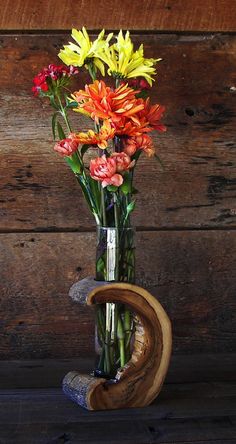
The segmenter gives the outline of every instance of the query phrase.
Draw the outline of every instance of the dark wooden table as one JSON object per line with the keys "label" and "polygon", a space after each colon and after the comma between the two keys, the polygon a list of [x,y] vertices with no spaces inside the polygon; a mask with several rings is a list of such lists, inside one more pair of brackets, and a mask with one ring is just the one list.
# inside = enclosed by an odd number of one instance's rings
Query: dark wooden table
{"label": "dark wooden table", "polygon": [[236,444],[236,401],[235,354],[231,355],[221,355],[221,360],[216,360],[215,356],[189,356],[173,358],[167,380],[160,395],[151,406],[140,409],[92,412],[84,410],[66,398],[58,386],[63,375],[69,370],[78,367],[85,370],[91,365],[91,361],[86,360],[40,361],[13,361],[1,364],[0,373],[1,386],[0,395],[0,444],[57,444],[61,443],[80,444],[122,444],[188,444]]}

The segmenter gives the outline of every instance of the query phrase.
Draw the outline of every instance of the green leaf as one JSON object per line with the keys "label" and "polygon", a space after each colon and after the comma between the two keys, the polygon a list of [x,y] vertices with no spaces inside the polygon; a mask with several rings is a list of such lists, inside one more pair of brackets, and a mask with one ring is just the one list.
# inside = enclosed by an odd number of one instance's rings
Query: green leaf
{"label": "green leaf", "polygon": [[99,210],[101,206],[101,195],[100,186],[99,182],[95,180],[89,175],[88,174],[87,178],[91,192],[91,193],[93,197],[97,212],[99,212]]}
{"label": "green leaf", "polygon": [[147,90],[142,90],[140,93],[136,94],[136,98],[141,98],[145,99],[147,98],[149,94]]}
{"label": "green leaf", "polygon": [[87,151],[89,149],[90,145],[84,144],[81,148],[81,157],[83,160],[83,157]]}
{"label": "green leaf", "polygon": [[100,273],[104,273],[105,267],[105,262],[103,258],[101,256],[96,263],[96,271]]}
{"label": "green leaf", "polygon": [[109,185],[108,187],[107,185],[107,190],[111,192],[116,192],[118,189],[118,187],[113,185]]}
{"label": "green leaf", "polygon": [[50,103],[53,108],[58,110],[58,105],[56,104],[54,95],[50,94],[52,95],[49,95],[49,97]]}
{"label": "green leaf", "polygon": [[93,214],[93,208],[92,206],[90,197],[89,192],[87,188],[85,183],[84,182],[82,177],[78,175],[76,175],[76,177],[81,187],[85,198],[88,204],[89,208]]}
{"label": "green leaf", "polygon": [[78,159],[78,157],[75,152],[72,156],[69,156],[65,157],[65,159],[67,163],[70,167],[74,173],[74,174],[79,175],[82,173],[82,169],[80,163]]}
{"label": "green leaf", "polygon": [[55,112],[52,117],[52,126],[53,138],[55,141],[56,137],[56,122],[58,114],[59,113]]}
{"label": "green leaf", "polygon": [[123,224],[125,225],[126,222],[130,214],[135,208],[135,204],[136,204],[135,200],[134,200],[130,202],[126,208],[126,213]]}
{"label": "green leaf", "polygon": [[131,187],[132,179],[130,174],[129,173],[125,173],[124,178],[123,184],[120,186],[120,190],[126,195],[130,193],[131,193]]}
{"label": "green leaf", "polygon": [[60,123],[58,121],[57,123],[57,128],[59,139],[62,140],[66,138],[64,131]]}
{"label": "green leaf", "polygon": [[77,108],[78,107],[78,103],[75,101],[68,101],[67,105],[66,103],[66,108]]}
{"label": "green leaf", "polygon": [[155,153],[154,155],[155,159],[159,162],[163,170],[164,170],[164,165],[162,161],[159,156]]}
{"label": "green leaf", "polygon": [[126,209],[126,212],[127,218],[129,214],[135,209],[136,201],[134,200],[132,201],[128,204],[128,205]]}
{"label": "green leaf", "polygon": [[67,94],[64,94],[64,99],[66,106],[67,107],[70,103],[69,98]]}
{"label": "green leaf", "polygon": [[126,196],[130,191],[130,184],[126,182],[123,182],[123,183],[120,188],[120,189]]}

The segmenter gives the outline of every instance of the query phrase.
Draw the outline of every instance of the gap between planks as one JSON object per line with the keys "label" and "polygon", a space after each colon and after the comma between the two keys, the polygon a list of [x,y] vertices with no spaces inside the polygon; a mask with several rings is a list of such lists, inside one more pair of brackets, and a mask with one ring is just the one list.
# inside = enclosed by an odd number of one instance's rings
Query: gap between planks
{"label": "gap between planks", "polygon": [[[0,234],[18,234],[45,233],[94,233],[96,229],[95,225],[94,228],[88,227],[83,228],[76,229],[78,228],[58,228],[54,227],[29,229],[0,229]],[[232,226],[212,227],[208,226],[198,227],[193,227],[163,227],[159,228],[153,227],[135,227],[137,232],[173,232],[190,231],[188,232],[195,231],[208,231],[212,232],[217,231],[236,231],[236,226]]]}

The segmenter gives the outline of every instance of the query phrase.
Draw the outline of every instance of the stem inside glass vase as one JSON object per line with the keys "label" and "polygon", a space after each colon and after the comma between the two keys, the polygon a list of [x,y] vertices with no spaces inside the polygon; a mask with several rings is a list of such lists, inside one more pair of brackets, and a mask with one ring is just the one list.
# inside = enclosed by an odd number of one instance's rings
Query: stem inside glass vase
{"label": "stem inside glass vase", "polygon": [[[96,309],[97,352],[99,357],[95,371],[95,375],[108,378],[114,378],[117,372],[118,368],[123,367],[129,360],[131,356],[132,335],[134,328],[134,322],[132,313],[126,305],[118,303],[113,303],[99,304]],[[96,267],[96,280],[114,282],[125,282],[134,283],[135,279],[135,243],[134,245],[135,230],[131,228],[101,227],[97,227],[97,244]]]}

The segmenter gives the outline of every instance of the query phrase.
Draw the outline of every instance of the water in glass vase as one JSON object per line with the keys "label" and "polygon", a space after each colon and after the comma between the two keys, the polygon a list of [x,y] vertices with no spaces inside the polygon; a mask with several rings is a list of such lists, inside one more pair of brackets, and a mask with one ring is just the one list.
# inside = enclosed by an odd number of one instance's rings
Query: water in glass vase
{"label": "water in glass vase", "polygon": [[[118,302],[114,303],[98,304],[96,310],[96,351],[98,355],[96,368],[94,372],[96,376],[104,377],[109,379],[115,377],[117,370],[125,365],[131,357],[132,337],[134,330],[134,319],[132,313],[128,307]],[[132,228],[98,227],[97,232],[96,276],[96,280],[112,282],[125,282],[134,283],[135,279],[135,230]]]}

